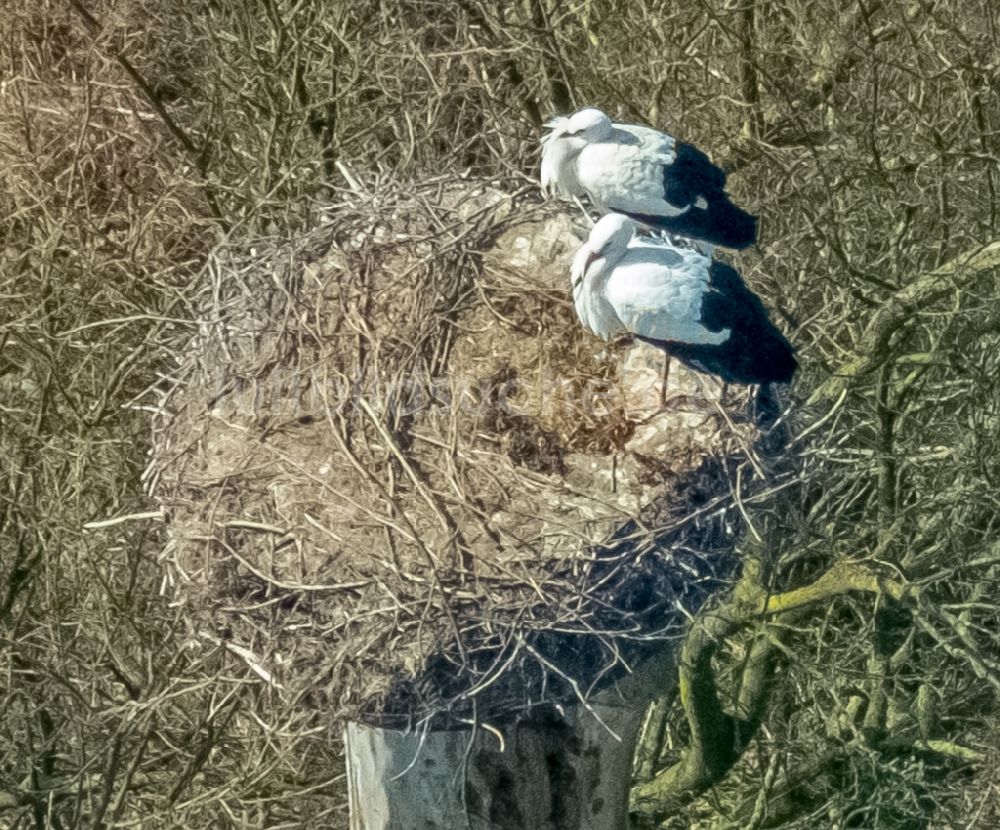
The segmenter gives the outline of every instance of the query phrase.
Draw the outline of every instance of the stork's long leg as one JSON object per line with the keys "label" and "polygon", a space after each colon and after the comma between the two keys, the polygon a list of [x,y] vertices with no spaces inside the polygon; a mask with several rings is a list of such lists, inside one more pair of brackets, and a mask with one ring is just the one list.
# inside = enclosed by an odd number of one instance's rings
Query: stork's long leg
{"label": "stork's long leg", "polygon": [[639,423],[646,423],[664,413],[680,411],[685,407],[693,406],[697,409],[700,404],[699,400],[682,393],[676,394],[668,400],[667,391],[669,372],[672,358],[668,354],[664,354],[664,361],[658,409]]}
{"label": "stork's long leg", "polygon": [[671,358],[669,354],[664,353],[664,361],[660,394],[659,398],[660,410],[664,410],[666,408],[667,396],[667,385],[671,360]]}
{"label": "stork's long leg", "polygon": [[580,196],[573,196],[573,200],[577,206],[581,211],[589,224],[590,227],[593,227],[595,223],[590,213],[583,204],[579,197]]}

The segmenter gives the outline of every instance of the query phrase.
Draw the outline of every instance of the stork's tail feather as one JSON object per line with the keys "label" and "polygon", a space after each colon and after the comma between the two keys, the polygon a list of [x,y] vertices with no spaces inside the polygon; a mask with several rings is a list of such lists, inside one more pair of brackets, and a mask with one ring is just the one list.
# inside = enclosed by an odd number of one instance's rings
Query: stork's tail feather
{"label": "stork's tail feather", "polygon": [[758,345],[757,354],[757,372],[760,379],[756,382],[786,383],[790,382],[798,366],[793,347],[777,330],[773,329],[770,336],[762,338],[763,342]]}

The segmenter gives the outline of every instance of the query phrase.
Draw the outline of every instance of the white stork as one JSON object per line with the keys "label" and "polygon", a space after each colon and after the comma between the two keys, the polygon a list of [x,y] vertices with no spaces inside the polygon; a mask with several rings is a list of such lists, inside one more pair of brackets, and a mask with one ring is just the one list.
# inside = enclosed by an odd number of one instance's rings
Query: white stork
{"label": "white stork", "polygon": [[647,127],[612,123],[606,114],[595,108],[585,108],[568,117],[557,117],[545,125],[551,129],[542,139],[541,182],[544,194],[577,198],[586,194],[598,211],[620,213],[653,228],[731,248],[744,248],[754,243],[757,232],[757,218],[733,205],[725,191],[726,174],[694,146]]}
{"label": "white stork", "polygon": [[715,262],[697,251],[679,247],[668,242],[635,238],[636,223],[621,214],[609,214],[597,222],[574,258],[571,271],[574,305],[584,327],[606,340],[628,333],[666,352],[661,401],[665,406],[666,382],[671,356],[697,371],[717,375],[726,383],[765,384],[790,381],[797,367],[792,345],[771,322],[762,301],[748,288],[736,270],[723,262]]}

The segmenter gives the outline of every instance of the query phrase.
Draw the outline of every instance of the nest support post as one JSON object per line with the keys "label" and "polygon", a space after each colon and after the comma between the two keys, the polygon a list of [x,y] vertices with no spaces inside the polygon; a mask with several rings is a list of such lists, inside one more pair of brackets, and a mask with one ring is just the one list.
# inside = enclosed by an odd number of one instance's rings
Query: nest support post
{"label": "nest support post", "polygon": [[349,722],[345,734],[352,830],[625,830],[628,826],[628,802],[636,744],[648,706],[653,697],[676,685],[676,654],[672,651],[649,661],[623,682],[595,694],[586,704],[546,705],[530,715],[505,723],[480,723],[477,727],[405,732]]}

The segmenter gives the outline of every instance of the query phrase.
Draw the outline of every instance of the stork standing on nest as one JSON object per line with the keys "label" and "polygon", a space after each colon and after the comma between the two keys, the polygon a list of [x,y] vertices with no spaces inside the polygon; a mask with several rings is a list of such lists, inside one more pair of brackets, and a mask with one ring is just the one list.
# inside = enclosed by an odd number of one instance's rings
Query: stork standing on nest
{"label": "stork standing on nest", "polygon": [[543,137],[540,175],[543,193],[576,198],[586,195],[601,213],[618,212],[653,228],[713,244],[740,249],[755,243],[758,219],[733,204],[725,192],[726,174],[695,147],[648,127],[613,123],[606,114],[595,108],[585,108],[568,117],[557,117],[546,125],[551,131]]}
{"label": "stork standing on nest", "polygon": [[700,372],[716,375],[727,383],[762,384],[790,381],[797,367],[792,345],[771,322],[762,301],[748,288],[736,270],[723,262],[715,262],[701,253],[665,242],[635,238],[636,224],[628,217],[610,213],[595,224],[586,242],[575,255],[571,271],[574,305],[584,327],[606,340],[629,333],[667,353],[660,397],[661,409],[666,407],[666,385],[671,357]]}

